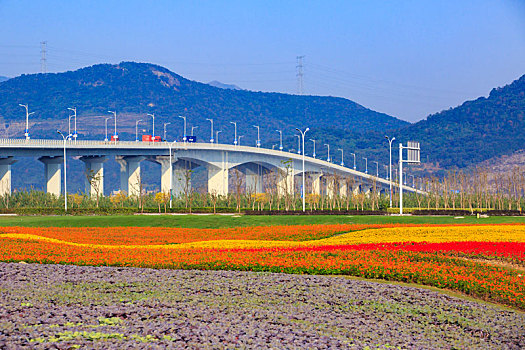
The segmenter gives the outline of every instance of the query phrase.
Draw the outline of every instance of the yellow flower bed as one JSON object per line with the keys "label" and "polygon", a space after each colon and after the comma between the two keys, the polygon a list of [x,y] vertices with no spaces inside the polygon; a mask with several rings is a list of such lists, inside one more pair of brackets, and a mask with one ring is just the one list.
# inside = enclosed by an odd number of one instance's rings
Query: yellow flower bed
{"label": "yellow flower bed", "polygon": [[367,243],[414,242],[428,242],[432,243],[469,241],[488,242],[525,242],[525,226],[519,225],[485,225],[481,226],[452,226],[430,227],[402,227],[371,229],[356,231],[329,238],[304,242],[290,241],[239,240],[219,240],[163,245],[111,245],[76,243],[30,234],[22,234],[10,233],[0,235],[0,237],[27,240],[36,240],[54,243],[76,246],[109,249],[119,249],[123,248],[132,249],[154,248],[161,249],[238,249],[313,246],[340,245],[351,245]]}

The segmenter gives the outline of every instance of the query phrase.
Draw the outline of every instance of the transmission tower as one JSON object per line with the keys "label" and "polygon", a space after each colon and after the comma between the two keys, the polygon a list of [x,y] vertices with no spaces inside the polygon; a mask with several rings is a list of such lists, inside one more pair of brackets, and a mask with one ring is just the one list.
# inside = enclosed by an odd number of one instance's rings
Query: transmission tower
{"label": "transmission tower", "polygon": [[46,47],[47,41],[43,41],[39,44],[41,44],[41,73],[47,73],[47,69],[46,52]]}
{"label": "transmission tower", "polygon": [[297,64],[296,68],[297,70],[296,77],[297,75],[298,94],[301,95],[303,94],[303,59],[305,56],[303,55],[301,56],[297,56]]}

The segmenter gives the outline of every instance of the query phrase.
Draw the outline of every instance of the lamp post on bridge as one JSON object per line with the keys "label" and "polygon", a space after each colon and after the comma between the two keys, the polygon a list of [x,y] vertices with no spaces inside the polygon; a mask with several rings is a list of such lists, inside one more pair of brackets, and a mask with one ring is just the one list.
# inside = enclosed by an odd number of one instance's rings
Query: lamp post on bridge
{"label": "lamp post on bridge", "polygon": [[275,131],[279,132],[280,136],[280,140],[279,149],[281,151],[283,150],[282,135],[282,130],[277,130]]}
{"label": "lamp post on bridge", "polygon": [[114,124],[114,138],[115,144],[118,140],[117,127],[117,115],[115,111],[108,111],[108,113],[112,113],[114,116],[115,123]]}
{"label": "lamp post on bridge", "polygon": [[178,118],[180,118],[184,120],[183,137],[183,142],[186,142],[187,140],[187,135],[186,120],[186,116],[178,116]]}
{"label": "lamp post on bridge", "polygon": [[327,157],[327,161],[329,162],[331,161],[330,156],[330,146],[329,144],[325,144],[323,145],[327,146],[327,152],[328,156]]}
{"label": "lamp post on bridge", "polygon": [[365,174],[368,174],[367,163],[367,158],[365,157],[362,158],[365,160]]}
{"label": "lamp post on bridge", "polygon": [[237,122],[234,122],[230,121],[230,123],[234,125],[234,145],[237,145]]}
{"label": "lamp post on bridge", "polygon": [[198,126],[192,126],[191,129],[191,136],[194,136],[194,129],[198,128]]}
{"label": "lamp post on bridge", "polygon": [[260,139],[260,127],[257,125],[253,125],[253,127],[257,129],[257,136],[256,147],[259,148],[260,148],[261,144]]}
{"label": "lamp post on bridge", "polygon": [[343,150],[344,149],[340,148],[337,150],[341,151],[341,164],[339,165],[344,166],[344,155]]}
{"label": "lamp post on bridge", "polygon": [[297,128],[295,129],[300,132],[302,137],[302,188],[302,207],[304,213],[305,211],[305,149],[304,144],[305,146],[305,135],[309,130],[308,126],[304,132]]}
{"label": "lamp post on bridge", "polygon": [[207,118],[205,119],[208,121],[210,121],[211,125],[210,143],[214,144],[214,140],[213,133],[214,135],[213,128],[213,119]]}
{"label": "lamp post on bridge", "polygon": [[219,133],[223,132],[221,131],[223,130],[219,130],[217,131],[216,132],[216,142],[218,145],[219,141]]}
{"label": "lamp post on bridge", "polygon": [[107,118],[105,118],[105,142],[108,142],[108,123],[107,123],[110,118],[111,120],[111,117]]}
{"label": "lamp post on bridge", "polygon": [[[76,107],[71,107],[73,108],[68,108],[68,110],[73,111],[74,115],[74,130],[73,137],[76,144],[77,136],[77,112]],[[71,134],[70,127],[69,125],[69,134]],[[69,123],[70,125],[70,121],[71,115],[69,119]]]}
{"label": "lamp post on bridge", "polygon": [[242,145],[241,144],[241,138],[245,136],[243,135],[239,135],[238,138],[238,146]]}
{"label": "lamp post on bridge", "polygon": [[316,144],[316,140],[312,139],[309,140],[313,142],[313,155],[312,155],[314,159],[316,158],[316,154],[315,150]]}
{"label": "lamp post on bridge", "polygon": [[139,141],[138,138],[138,125],[140,121],[141,123],[142,119],[140,119],[136,121],[136,140],[134,141],[138,142]]}
{"label": "lamp post on bridge", "polygon": [[151,116],[152,118],[152,137],[154,140],[155,136],[155,115],[153,114],[148,113],[147,116]]}
{"label": "lamp post on bridge", "polygon": [[372,161],[372,163],[376,163],[376,177],[379,177],[378,166],[378,162],[376,161]]}
{"label": "lamp post on bridge", "polygon": [[66,136],[64,136],[62,132],[59,130],[57,130],[57,133],[61,135],[63,139],[64,143],[63,153],[64,163],[64,208],[66,213],[67,211],[67,175],[66,150],[66,146],[67,140],[71,140],[72,135],[70,133]]}
{"label": "lamp post on bridge", "polygon": [[296,135],[294,136],[298,137],[298,148],[297,153],[300,154],[301,152],[301,142],[300,135]]}
{"label": "lamp post on bridge", "polygon": [[356,170],[356,155],[355,153],[351,153],[353,156],[353,169]]}
{"label": "lamp post on bridge", "polygon": [[28,110],[28,104],[19,104],[19,106],[24,107],[26,111],[26,123],[25,136],[26,140],[29,140],[30,138],[29,130],[28,119],[29,115],[31,115],[35,113],[33,112],[29,113]]}
{"label": "lamp post on bridge", "polygon": [[164,123],[163,126],[164,137],[164,141],[167,141],[167,130],[166,126],[171,124],[171,122],[166,122],[168,123]]}

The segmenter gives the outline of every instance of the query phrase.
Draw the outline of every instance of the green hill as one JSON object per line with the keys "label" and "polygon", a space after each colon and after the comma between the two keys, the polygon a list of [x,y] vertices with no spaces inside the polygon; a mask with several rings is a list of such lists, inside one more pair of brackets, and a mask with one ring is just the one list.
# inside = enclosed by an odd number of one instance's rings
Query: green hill
{"label": "green hill", "polygon": [[[146,117],[146,113],[155,113],[158,119],[157,124],[172,122],[171,128],[180,130],[181,120],[176,116],[185,115],[189,124],[199,126],[200,135],[205,139],[209,138],[209,123],[205,118],[214,118],[215,130],[222,129],[221,137],[231,138],[233,131],[230,121],[238,122],[239,134],[246,134],[244,141],[255,140],[256,129],[252,125],[260,124],[262,142],[267,138],[262,136],[274,134],[276,129],[284,129],[293,134],[295,127],[327,125],[342,129],[367,131],[372,130],[380,131],[402,127],[409,123],[390,116],[373,111],[347,99],[330,97],[292,95],[279,93],[268,93],[217,88],[206,84],[188,80],[160,66],[142,63],[124,62],[117,65],[101,64],[65,73],[24,75],[0,83],[0,117],[9,122],[24,122],[25,115],[18,103],[27,103],[35,113],[30,120],[41,122],[56,120],[63,121],[67,116],[67,107],[76,106],[80,115],[108,116],[108,109],[115,110],[120,114]],[[130,120],[122,119],[129,129],[139,117]],[[90,133],[102,134],[104,130],[91,128]],[[32,128],[34,134],[40,128]],[[177,136],[181,136],[183,131],[178,131]]]}

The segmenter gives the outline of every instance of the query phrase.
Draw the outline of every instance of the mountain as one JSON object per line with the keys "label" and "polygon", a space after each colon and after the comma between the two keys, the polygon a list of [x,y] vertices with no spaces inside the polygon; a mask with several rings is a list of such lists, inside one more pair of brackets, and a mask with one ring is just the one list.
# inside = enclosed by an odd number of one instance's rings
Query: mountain
{"label": "mountain", "polygon": [[9,77],[1,76],[0,77],[0,82],[2,82],[11,79]]}
{"label": "mountain", "polygon": [[242,90],[241,88],[236,85],[232,84],[225,84],[215,80],[213,81],[208,82],[208,85],[210,85],[218,88],[236,90]]}
{"label": "mountain", "polygon": [[472,101],[468,101],[457,107],[431,115],[426,119],[398,131],[404,140],[413,139],[421,142],[430,161],[437,163],[444,168],[456,167],[461,168],[479,163],[493,157],[507,155],[525,148],[525,75],[506,86],[493,89],[487,98],[481,97]]}
{"label": "mountain", "polygon": [[[525,75],[510,84],[503,87],[493,89],[488,96],[465,102],[459,106],[428,116],[425,120],[388,132],[389,137],[396,137],[392,154],[394,163],[398,161],[398,142],[405,144],[409,140],[419,141],[421,145],[421,172],[443,174],[447,169],[462,168],[470,168],[478,165],[491,168],[502,160],[510,164],[525,166],[525,158],[520,150],[525,150],[525,79]],[[389,154],[384,132],[373,130],[362,134],[326,125],[319,125],[310,135],[311,138],[324,141],[333,150],[340,148],[344,149],[346,165],[353,163],[351,152],[356,154],[356,163],[358,170],[365,170],[365,157],[367,158],[369,172],[377,170],[374,161],[380,162],[379,174],[385,175],[383,165],[388,163]],[[326,158],[326,148],[318,142],[317,155]],[[296,140],[288,137],[286,144],[296,146]],[[331,152],[332,157],[340,162],[340,153]],[[509,155],[518,154],[510,160],[506,160]],[[310,145],[305,149],[311,154],[312,150]]]}
{"label": "mountain", "polygon": [[215,130],[222,130],[221,139],[233,137],[233,126],[230,121],[237,122],[238,135],[244,135],[244,143],[255,140],[257,131],[252,125],[260,125],[261,137],[264,145],[268,136],[276,134],[275,130],[280,129],[289,134],[295,133],[295,127],[315,127],[328,125],[344,130],[358,130],[362,132],[369,130],[381,131],[399,128],[409,123],[381,113],[375,112],[347,99],[334,97],[306,96],[224,89],[186,79],[158,65],[129,62],[123,62],[117,65],[100,64],[70,72],[23,75],[0,83],[0,117],[16,127],[12,133],[18,135],[23,129],[22,124],[25,120],[25,114],[19,103],[28,104],[31,112],[36,112],[30,118],[32,122],[39,122],[38,127],[30,127],[34,137],[56,137],[55,129],[66,127],[68,112],[67,107],[76,107],[79,115],[78,126],[83,137],[100,137],[104,132],[104,119],[109,116],[108,110],[117,111],[119,134],[134,140],[135,120],[142,119],[141,128],[148,131],[151,124],[145,113],[155,113],[157,136],[162,128],[163,123],[172,123],[168,128],[168,139],[179,138],[183,135],[181,114],[187,118],[189,135],[189,125],[199,127],[196,134],[204,140],[209,139],[210,124],[205,118],[213,118]]}

